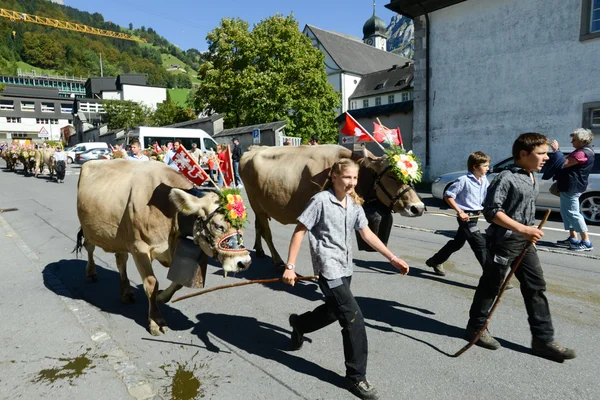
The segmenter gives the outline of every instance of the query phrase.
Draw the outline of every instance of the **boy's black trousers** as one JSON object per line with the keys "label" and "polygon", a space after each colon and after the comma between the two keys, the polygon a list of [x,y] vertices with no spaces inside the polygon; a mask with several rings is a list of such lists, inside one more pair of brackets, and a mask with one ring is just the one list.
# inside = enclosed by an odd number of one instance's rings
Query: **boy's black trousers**
{"label": "boy's black trousers", "polygon": [[363,381],[366,377],[366,373],[368,350],[368,345],[363,315],[350,289],[352,276],[341,278],[341,284],[335,280],[328,280],[320,276],[318,282],[325,297],[325,303],[310,311],[298,316],[296,327],[302,334],[313,332],[338,321],[342,329],[343,344],[346,369],[346,377],[353,382]]}
{"label": "boy's black trousers", "polygon": [[[487,236],[488,252],[485,266],[471,306],[470,313],[469,326],[477,329],[483,326],[488,316],[494,300],[509,270],[527,244],[527,240],[522,236],[513,232],[506,237],[498,239]],[[545,342],[553,341],[554,333],[548,301],[545,295],[546,285],[541,266],[535,246],[530,246],[525,255],[515,275],[520,283],[520,287],[526,308],[531,332],[533,337]]]}
{"label": "boy's black trousers", "polygon": [[[434,255],[430,258],[433,264],[442,264],[448,260],[453,253],[459,250],[464,246],[465,242],[468,242],[478,261],[482,268],[485,264],[486,252],[486,245],[485,240],[478,227],[477,223],[477,219],[471,219],[468,221],[462,221],[457,218],[459,226],[455,238],[447,242],[448,243]],[[470,215],[474,214],[468,213]]]}

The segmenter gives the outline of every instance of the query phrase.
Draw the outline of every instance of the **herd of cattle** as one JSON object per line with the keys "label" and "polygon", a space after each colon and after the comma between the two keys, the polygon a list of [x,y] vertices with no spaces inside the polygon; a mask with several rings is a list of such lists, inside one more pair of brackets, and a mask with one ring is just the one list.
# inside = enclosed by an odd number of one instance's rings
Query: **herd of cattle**
{"label": "herd of cattle", "polygon": [[55,164],[54,157],[55,149],[51,147],[41,148],[36,149],[30,146],[10,146],[1,151],[1,157],[6,161],[6,168],[12,171],[16,171],[19,164],[23,166],[23,171],[25,175],[33,175],[37,176],[42,173],[45,165],[49,170],[51,178],[54,173],[54,168]]}

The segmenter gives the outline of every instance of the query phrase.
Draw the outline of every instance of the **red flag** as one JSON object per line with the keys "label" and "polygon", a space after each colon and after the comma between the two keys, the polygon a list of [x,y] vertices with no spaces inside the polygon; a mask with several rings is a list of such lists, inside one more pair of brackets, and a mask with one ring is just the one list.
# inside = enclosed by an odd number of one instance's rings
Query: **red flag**
{"label": "red flag", "polygon": [[161,153],[162,151],[162,150],[159,145],[157,141],[156,141],[154,145],[154,149],[157,153]]}
{"label": "red flag", "polygon": [[186,176],[186,178],[196,185],[201,186],[209,177],[206,173],[190,155],[184,147],[181,144],[173,157],[173,160],[182,173]]}
{"label": "red flag", "polygon": [[400,146],[404,145],[403,144],[402,136],[401,135],[401,131],[399,127],[395,130],[397,131],[397,136],[399,143]]}
{"label": "red flag", "polygon": [[369,134],[346,112],[346,117],[345,125],[341,129],[341,133],[347,136],[351,136],[360,137],[364,136],[369,137]]}
{"label": "red flag", "polygon": [[224,179],[226,186],[231,186],[233,179],[233,170],[232,155],[230,146],[228,143],[226,150],[220,154],[219,158],[221,161],[221,172],[223,173]]}
{"label": "red flag", "polygon": [[378,124],[374,122],[374,130],[373,135],[376,141],[380,143],[385,142],[390,144],[399,145],[400,143],[396,129],[388,129],[383,126]]}

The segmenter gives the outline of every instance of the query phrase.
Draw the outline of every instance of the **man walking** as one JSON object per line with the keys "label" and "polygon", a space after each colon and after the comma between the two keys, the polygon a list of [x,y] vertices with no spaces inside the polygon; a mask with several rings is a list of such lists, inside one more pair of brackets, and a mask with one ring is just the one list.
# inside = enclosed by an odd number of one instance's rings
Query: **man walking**
{"label": "man walking", "polygon": [[168,150],[163,160],[163,162],[169,166],[176,171],[180,172],[179,168],[175,162],[175,160],[174,162],[175,154],[179,148],[180,146],[180,141],[176,139],[173,143],[173,149]]}
{"label": "man walking", "polygon": [[232,157],[234,172],[234,178],[236,187],[240,189],[244,187],[241,179],[239,175],[239,165],[242,154],[242,150],[239,144],[238,138],[233,138],[232,141],[234,145],[232,152]]}
{"label": "man walking", "polygon": [[198,163],[200,164],[201,162],[201,151],[197,148],[197,144],[196,143],[192,143],[192,148],[190,152],[191,157]]}
{"label": "man walking", "polygon": [[149,158],[145,155],[143,153],[141,148],[141,144],[140,142],[136,140],[131,143],[131,149],[132,155],[128,157],[129,160],[144,161],[149,161]]}

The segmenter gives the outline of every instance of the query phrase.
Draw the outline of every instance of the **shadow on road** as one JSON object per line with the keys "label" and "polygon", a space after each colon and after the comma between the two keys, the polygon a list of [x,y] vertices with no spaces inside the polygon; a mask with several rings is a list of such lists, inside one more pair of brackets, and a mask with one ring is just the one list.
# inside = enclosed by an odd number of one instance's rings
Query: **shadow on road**
{"label": "shadow on road", "polygon": [[[61,261],[49,264],[43,269],[44,283],[49,290],[54,291],[48,280],[54,277],[60,280],[68,289],[73,299],[81,299],[107,313],[119,315],[132,320],[145,329],[148,329],[148,300],[141,284],[133,287],[137,302],[133,304],[123,304],[120,299],[119,287],[120,283],[119,273],[97,265],[98,283],[86,283],[85,278],[86,261],[80,260],[61,260]],[[177,309],[166,304],[159,306],[167,323],[168,328],[175,331],[187,330],[193,327],[193,322]]]}
{"label": "shadow on road", "polygon": [[[434,274],[432,270],[426,269],[422,269],[410,265],[409,277],[417,277],[442,283],[462,288],[475,290],[477,286],[474,286],[451,280],[445,278]],[[361,268],[375,272],[393,275],[400,273],[388,262],[376,261],[367,261],[354,259],[355,265]]]}
{"label": "shadow on road", "polygon": [[[206,344],[207,348],[214,347],[218,353],[219,348],[210,342],[207,332],[211,333],[223,341],[243,351],[265,359],[272,360],[286,366],[292,370],[310,376],[339,387],[343,387],[344,381],[342,376],[317,364],[287,352],[291,350],[290,332],[274,325],[259,321],[256,318],[223,314],[203,313],[196,316],[199,322],[192,331]],[[270,374],[259,366],[256,366],[261,370],[293,391],[285,382]],[[251,360],[245,360],[251,363]]]}
{"label": "shadow on road", "polygon": [[[250,254],[252,259],[252,263],[249,269],[236,275],[229,274],[228,278],[243,280],[252,280],[278,278],[282,277],[282,272],[277,272],[270,257],[266,255],[262,258],[257,258],[255,252],[251,249]],[[323,297],[319,290],[318,285],[315,281],[298,281],[294,287],[280,282],[263,284],[261,285],[274,291],[283,292],[311,301],[321,300]],[[213,273],[213,275],[222,276],[223,272],[218,263],[214,259],[209,259],[210,265],[219,265],[219,270]],[[222,284],[233,283],[224,280]]]}

